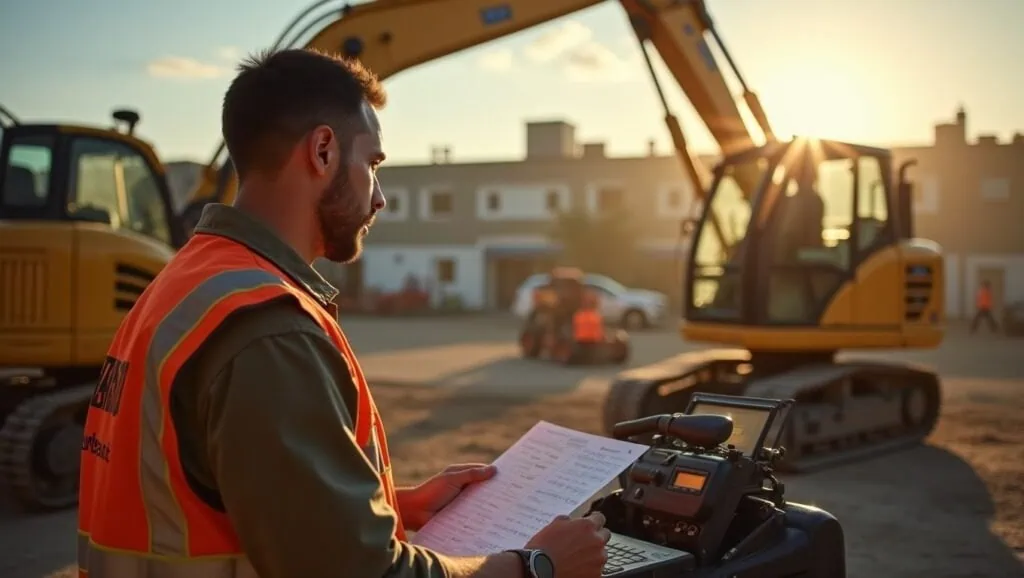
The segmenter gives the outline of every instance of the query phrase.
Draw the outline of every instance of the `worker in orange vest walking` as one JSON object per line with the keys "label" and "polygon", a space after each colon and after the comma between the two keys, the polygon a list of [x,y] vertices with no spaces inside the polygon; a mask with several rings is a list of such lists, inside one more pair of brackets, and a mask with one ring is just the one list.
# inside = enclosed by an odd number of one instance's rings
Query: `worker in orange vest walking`
{"label": "worker in orange vest walking", "polygon": [[455,465],[417,486],[401,489],[393,481],[385,429],[357,360],[336,320],[335,289],[310,266],[316,258],[349,263],[359,257],[363,238],[385,202],[375,174],[384,157],[376,111],[386,100],[377,78],[360,64],[305,50],[287,50],[246,60],[223,99],[222,131],[240,183],[235,206],[207,205],[193,236],[151,284],[125,318],[112,343],[86,419],[86,435],[96,441],[82,448],[78,551],[80,578],[132,578],[463,577],[552,578],[599,576],[609,534],[600,515],[551,521],[523,549],[476,557],[452,557],[407,543],[406,530],[417,530],[468,485],[491,478],[494,468],[479,464]]}
{"label": "worker in orange vest walking", "polygon": [[992,296],[991,285],[988,280],[983,280],[976,295],[976,310],[972,321],[970,330],[972,334],[976,332],[979,325],[984,320],[992,332],[998,332],[998,324],[992,312]]}

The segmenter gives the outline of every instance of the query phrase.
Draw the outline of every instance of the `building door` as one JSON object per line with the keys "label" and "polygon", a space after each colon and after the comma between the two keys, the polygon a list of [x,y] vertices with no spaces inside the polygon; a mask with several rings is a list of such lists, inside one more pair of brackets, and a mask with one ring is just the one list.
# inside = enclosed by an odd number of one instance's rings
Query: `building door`
{"label": "building door", "polygon": [[497,290],[497,308],[504,311],[511,307],[515,299],[517,289],[534,271],[534,264],[531,259],[515,258],[496,258],[495,263]]}
{"label": "building door", "polygon": [[[975,300],[976,298],[976,291],[980,289],[981,284],[986,281],[990,283],[992,298],[992,312],[997,321],[1001,319],[1004,304],[1005,294],[1005,267],[989,267],[978,267],[977,272],[977,284],[975,288]],[[972,305],[972,310],[976,310],[976,300]]]}

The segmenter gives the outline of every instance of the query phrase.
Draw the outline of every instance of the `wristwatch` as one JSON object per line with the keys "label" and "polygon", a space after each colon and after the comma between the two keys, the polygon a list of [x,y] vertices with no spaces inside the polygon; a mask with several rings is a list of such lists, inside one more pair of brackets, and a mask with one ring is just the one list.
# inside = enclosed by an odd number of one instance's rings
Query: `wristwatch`
{"label": "wristwatch", "polygon": [[550,557],[541,550],[533,549],[510,550],[519,556],[522,562],[524,571],[526,578],[554,578],[555,574],[555,567]]}

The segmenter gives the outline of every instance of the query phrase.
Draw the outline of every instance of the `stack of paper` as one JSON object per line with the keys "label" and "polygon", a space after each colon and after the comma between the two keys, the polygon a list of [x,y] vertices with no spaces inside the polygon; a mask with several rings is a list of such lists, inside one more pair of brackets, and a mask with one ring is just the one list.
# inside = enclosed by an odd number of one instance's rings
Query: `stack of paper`
{"label": "stack of paper", "polygon": [[492,479],[468,488],[446,508],[437,514],[413,537],[412,542],[445,554],[461,556],[489,554],[523,546],[556,516],[569,514],[586,503],[611,482],[646,450],[647,446],[580,432],[541,421],[493,462],[498,470]]}

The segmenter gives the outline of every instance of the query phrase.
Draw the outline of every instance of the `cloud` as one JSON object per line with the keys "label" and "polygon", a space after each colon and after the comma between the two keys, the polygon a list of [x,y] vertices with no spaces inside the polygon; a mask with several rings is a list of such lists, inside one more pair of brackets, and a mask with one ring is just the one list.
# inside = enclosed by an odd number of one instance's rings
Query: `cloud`
{"label": "cloud", "polygon": [[558,27],[545,32],[525,47],[524,52],[527,58],[535,62],[550,62],[561,56],[569,50],[590,40],[592,32],[589,28],[575,20],[569,20]]}
{"label": "cloud", "polygon": [[630,38],[620,39],[615,50],[593,38],[593,33],[586,25],[574,20],[569,20],[560,26],[547,31],[524,48],[524,54],[527,59],[536,63],[557,65],[572,82],[614,82],[633,78],[638,71],[636,67],[640,61],[640,55],[634,39],[630,45],[626,42]]}
{"label": "cloud", "polygon": [[574,48],[567,53],[565,59],[565,69],[570,80],[581,82],[611,82],[627,80],[636,76],[640,70],[639,66],[638,54],[631,54],[624,56],[595,41],[590,41]]}
{"label": "cloud", "polygon": [[149,62],[146,69],[149,76],[156,78],[176,79],[181,80],[218,78],[227,74],[229,69],[220,65],[203,62],[192,58],[172,56],[157,58]]}
{"label": "cloud", "polygon": [[224,46],[216,48],[215,53],[216,57],[220,60],[232,62],[238,62],[243,56],[243,52],[240,48],[233,46]]}
{"label": "cloud", "polygon": [[490,71],[501,72],[511,69],[514,65],[514,53],[508,49],[498,49],[489,51],[482,54],[477,60],[477,66],[481,69]]}

